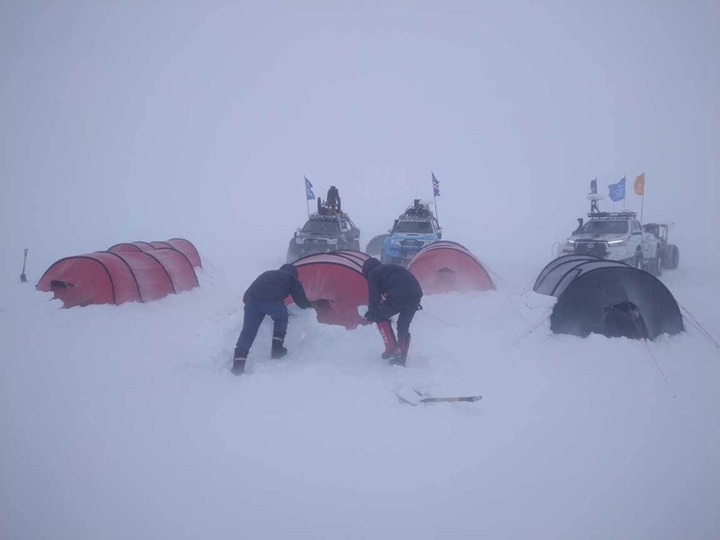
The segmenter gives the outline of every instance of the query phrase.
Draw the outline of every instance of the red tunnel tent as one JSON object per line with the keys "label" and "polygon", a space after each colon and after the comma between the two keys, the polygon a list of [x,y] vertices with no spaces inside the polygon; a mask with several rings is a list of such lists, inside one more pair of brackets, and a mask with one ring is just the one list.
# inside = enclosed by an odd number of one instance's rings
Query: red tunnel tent
{"label": "red tunnel tent", "polygon": [[151,252],[157,249],[174,249],[184,254],[188,259],[193,267],[202,267],[201,259],[197,250],[193,244],[187,240],[179,238],[174,238],[167,241],[161,241],[145,242],[139,241],[131,243],[122,243],[116,244],[107,250],[116,253],[125,251],[136,251]]}
{"label": "red tunnel tent", "polygon": [[48,269],[35,287],[41,291],[54,293],[54,297],[60,299],[65,307],[84,306],[95,304],[121,304],[126,302],[141,301],[140,288],[133,272],[124,260],[109,252],[100,252],[91,254],[70,257],[59,260]]}
{"label": "red tunnel tent", "polygon": [[484,291],[495,289],[495,285],[481,262],[466,248],[458,243],[446,241],[440,241],[427,246],[416,255],[407,267],[417,278],[425,294],[435,294],[451,292]]}
{"label": "red tunnel tent", "polygon": [[[298,276],[310,301],[329,300],[327,305],[318,305],[316,309],[318,322],[326,324],[343,326],[348,329],[355,329],[359,325],[369,323],[359,314],[358,307],[367,305],[367,283],[362,273],[362,264],[368,256],[358,252],[348,251],[309,255],[292,263],[298,269]],[[293,303],[290,297],[287,303]]]}
{"label": "red tunnel tent", "polygon": [[[64,258],[53,264],[45,273],[36,286],[38,290],[54,293],[54,297],[61,300],[65,308],[98,304],[119,304],[135,301],[146,302],[162,298],[172,293],[187,291],[199,286],[193,264],[188,256],[168,243],[168,247],[162,246],[162,242],[155,243],[160,249],[147,242],[114,244],[108,251]],[[193,250],[184,249],[199,259],[195,247],[185,241]]]}
{"label": "red tunnel tent", "polygon": [[203,267],[199,253],[194,245],[188,240],[180,238],[173,238],[165,242],[185,255],[191,263],[193,267],[198,268]]}

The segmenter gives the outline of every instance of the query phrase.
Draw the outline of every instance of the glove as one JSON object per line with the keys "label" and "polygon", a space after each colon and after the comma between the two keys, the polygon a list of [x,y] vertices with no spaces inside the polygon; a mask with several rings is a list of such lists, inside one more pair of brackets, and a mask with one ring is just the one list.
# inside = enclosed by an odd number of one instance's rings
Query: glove
{"label": "glove", "polygon": [[375,322],[376,314],[375,310],[368,310],[366,314],[365,315],[365,319],[371,322]]}

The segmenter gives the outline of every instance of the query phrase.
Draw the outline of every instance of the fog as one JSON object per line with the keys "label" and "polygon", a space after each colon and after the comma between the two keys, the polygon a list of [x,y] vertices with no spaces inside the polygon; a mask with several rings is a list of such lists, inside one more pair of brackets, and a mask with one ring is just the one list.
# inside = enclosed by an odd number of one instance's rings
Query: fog
{"label": "fog", "polygon": [[645,218],[675,221],[682,248],[703,254],[688,243],[717,228],[720,69],[719,4],[697,1],[691,4],[611,2],[587,8],[568,3],[517,2],[500,5],[401,3],[329,8],[325,3],[275,3],[271,6],[182,3],[93,5],[82,2],[4,4],[0,19],[2,232],[2,259],[17,273],[23,247],[45,264],[60,256],[107,248],[116,242],[186,236],[207,253],[263,249],[283,255],[291,233],[306,217],[303,176],[308,175],[321,195],[331,185],[339,186],[347,210],[363,230],[363,242],[385,229],[414,196],[431,198],[430,171],[442,182],[438,210],[448,238],[472,242],[475,249],[511,253],[520,259],[529,246],[548,254],[552,243],[565,237],[587,208],[588,183],[597,176],[600,190],[628,175],[628,208],[639,209],[640,200],[630,189],[637,173],[646,172]]}
{"label": "fog", "polygon": [[[638,2],[408,2],[270,2],[3,2],[0,11],[0,278],[0,474],[7,486],[0,510],[7,538],[181,538],[185,537],[364,538],[397,532],[416,539],[466,535],[513,538],[701,538],[718,534],[718,378],[717,251],[720,126],[720,6],[716,0]],[[362,230],[362,245],[386,229],[413,198],[432,198],[431,170],[441,183],[437,209],[446,239],[465,243],[493,272],[499,290],[481,294],[427,296],[413,326],[414,338],[408,369],[393,370],[377,358],[381,339],[371,326],[349,333],[294,310],[288,336],[288,362],[268,360],[272,331],[268,320],[249,359],[251,373],[237,380],[226,370],[242,321],[241,294],[260,270],[284,262],[288,241],[307,216],[304,175],[323,198],[330,185],[339,187],[345,209]],[[552,299],[518,292],[550,260],[553,244],[564,239],[588,210],[588,183],[597,177],[599,191],[627,176],[626,208],[640,211],[641,200],[631,189],[639,173],[646,173],[644,219],[676,222],[672,240],[681,247],[681,267],[661,277],[680,303],[707,324],[707,335],[687,312],[685,334],[652,342],[551,335],[548,319]],[[203,257],[200,288],[155,302],[60,310],[60,302],[19,283],[23,248],[31,249],[27,274],[31,285],[57,259],[137,240],[161,240],[179,236],[193,241]],[[480,403],[409,409],[394,398],[399,384],[438,394],[483,393]]]}

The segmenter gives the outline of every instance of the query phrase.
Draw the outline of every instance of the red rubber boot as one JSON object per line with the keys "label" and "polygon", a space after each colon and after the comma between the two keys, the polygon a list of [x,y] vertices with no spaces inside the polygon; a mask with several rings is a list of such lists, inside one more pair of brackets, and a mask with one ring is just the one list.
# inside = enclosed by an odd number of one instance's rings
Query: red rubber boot
{"label": "red rubber boot", "polygon": [[381,355],[383,359],[388,359],[393,357],[400,353],[390,320],[376,323],[382,337],[385,346],[385,350]]}

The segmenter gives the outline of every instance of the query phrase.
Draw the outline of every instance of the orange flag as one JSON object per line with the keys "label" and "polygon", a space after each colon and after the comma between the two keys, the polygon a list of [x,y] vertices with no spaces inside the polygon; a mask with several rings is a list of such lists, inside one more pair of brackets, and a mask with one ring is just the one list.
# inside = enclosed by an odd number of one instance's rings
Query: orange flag
{"label": "orange flag", "polygon": [[634,192],[639,195],[644,195],[645,177],[644,173],[638,175],[635,180],[634,183]]}

